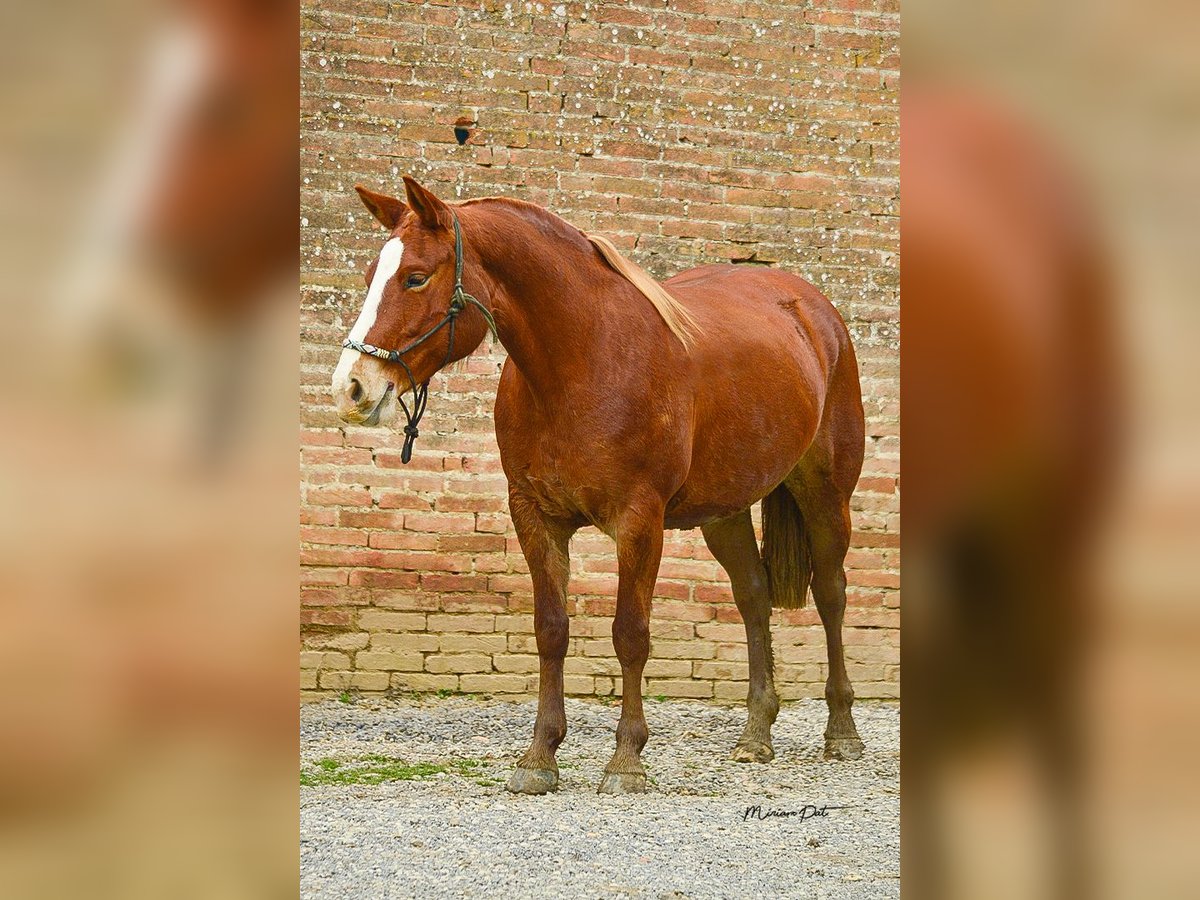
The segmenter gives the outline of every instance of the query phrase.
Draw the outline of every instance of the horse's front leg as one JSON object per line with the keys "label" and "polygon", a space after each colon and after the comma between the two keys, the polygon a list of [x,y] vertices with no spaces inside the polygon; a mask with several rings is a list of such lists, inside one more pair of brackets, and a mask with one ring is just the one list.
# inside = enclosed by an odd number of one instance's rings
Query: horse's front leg
{"label": "horse's front leg", "polygon": [[559,775],[555,754],[566,733],[563,678],[563,664],[569,642],[569,621],[565,606],[569,576],[569,539],[575,528],[570,525],[548,518],[531,502],[510,489],[510,508],[516,531],[532,577],[534,592],[534,625],[540,662],[539,703],[531,746],[519,762],[507,785],[508,791],[529,794],[543,794],[557,788]]}
{"label": "horse's front leg", "polygon": [[659,506],[651,510],[642,509],[625,515],[616,532],[619,581],[616,613],[612,629],[614,647],[622,669],[622,713],[618,724],[616,751],[607,766],[599,789],[601,793],[619,794],[645,792],[646,776],[639,756],[649,736],[644,715],[641,688],[642,673],[649,654],[649,621],[652,595],[658,572],[663,543],[663,508]]}

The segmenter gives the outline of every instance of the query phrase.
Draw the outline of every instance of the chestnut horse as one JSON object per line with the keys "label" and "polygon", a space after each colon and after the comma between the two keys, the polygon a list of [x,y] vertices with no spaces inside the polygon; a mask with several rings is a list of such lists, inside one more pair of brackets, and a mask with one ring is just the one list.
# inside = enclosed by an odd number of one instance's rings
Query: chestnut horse
{"label": "chestnut horse", "polygon": [[[615,750],[600,786],[601,793],[644,792],[647,779],[639,756],[649,736],[639,687],[650,649],[649,617],[666,528],[701,528],[709,549],[730,576],[734,598],[747,630],[749,666],[748,723],[732,754],[737,761],[772,760],[771,727],[778,711],[769,630],[771,606],[801,607],[810,584],[826,633],[828,656],[826,758],[857,758],[864,750],[851,714],[853,694],[843,661],[844,561],[851,534],[849,503],[864,455],[864,421],[856,359],[847,329],[833,306],[813,285],[781,271],[708,264],[658,284],[602,238],[590,237],[535,204],[490,197],[450,206],[406,176],[407,202],[357,188],[366,207],[392,234],[367,274],[368,297],[334,374],[332,389],[340,418],[349,423],[386,423],[403,408],[410,451],[429,378],[442,367],[473,352],[492,325],[507,352],[495,403],[496,438],[509,487],[509,510],[533,579],[535,632],[540,660],[539,705],[531,745],[507,785],[510,791],[538,794],[557,788],[556,750],[566,734],[562,668],[568,645],[568,540],[582,526],[593,524],[616,542],[619,580],[612,634],[624,686]],[[763,550],[756,543],[749,507],[763,500]],[[414,394],[411,407],[399,396],[410,388]]]}

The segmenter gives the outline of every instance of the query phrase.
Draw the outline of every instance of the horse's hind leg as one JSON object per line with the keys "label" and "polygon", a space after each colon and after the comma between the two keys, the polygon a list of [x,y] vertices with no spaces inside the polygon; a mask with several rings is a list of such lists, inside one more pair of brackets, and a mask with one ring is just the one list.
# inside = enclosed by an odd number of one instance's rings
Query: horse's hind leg
{"label": "horse's hind leg", "polygon": [[844,560],[849,547],[851,528],[849,500],[854,484],[858,476],[838,478],[822,460],[818,450],[818,458],[805,460],[787,479],[787,484],[801,509],[811,548],[812,579],[811,588],[825,632],[828,658],[828,674],[825,694],[829,712],[824,753],[826,758],[858,759],[865,747],[858,734],[851,711],[854,695],[845,667],[842,636],[843,619],[846,604]]}
{"label": "horse's hind leg", "polygon": [[780,708],[773,682],[773,663],[769,625],[771,604],[766,571],[757,545],[749,509],[733,516],[702,526],[702,532],[709,549],[730,577],[734,598],[746,628],[749,665],[748,719],[745,729],[732,754],[733,760],[766,762],[775,757],[771,742],[771,728]]}

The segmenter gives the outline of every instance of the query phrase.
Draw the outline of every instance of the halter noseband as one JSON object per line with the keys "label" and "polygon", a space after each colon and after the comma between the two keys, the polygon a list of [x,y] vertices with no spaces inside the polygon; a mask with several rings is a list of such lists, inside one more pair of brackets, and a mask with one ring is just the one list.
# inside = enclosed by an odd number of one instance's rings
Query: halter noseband
{"label": "halter noseband", "polygon": [[414,400],[412,410],[404,403],[402,391],[397,393],[397,399],[405,415],[407,422],[403,429],[405,436],[401,453],[401,462],[406,465],[411,459],[413,444],[419,435],[418,424],[426,409],[429,380],[417,385],[409,366],[402,357],[431,338],[445,326],[449,325],[449,343],[446,356],[438,367],[439,371],[448,364],[453,353],[456,317],[470,304],[475,306],[483,315],[493,336],[498,339],[495,322],[491,313],[477,298],[465,292],[462,283],[463,257],[461,232],[457,216],[452,213],[455,244],[455,285],[447,313],[439,323],[401,350],[389,350],[347,338],[343,343],[343,348],[352,349],[388,362],[398,363],[403,367],[410,382]]}

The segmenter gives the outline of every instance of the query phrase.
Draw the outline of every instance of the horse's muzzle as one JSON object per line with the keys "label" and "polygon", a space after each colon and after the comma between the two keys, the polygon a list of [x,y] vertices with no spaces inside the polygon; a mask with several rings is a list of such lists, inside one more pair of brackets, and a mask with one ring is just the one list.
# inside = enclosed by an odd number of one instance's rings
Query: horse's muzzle
{"label": "horse's muzzle", "polygon": [[361,382],[355,378],[351,378],[346,386],[334,398],[339,418],[344,422],[355,425],[377,426],[383,422],[386,414],[394,407],[394,383],[388,382],[382,394],[373,400],[368,394]]}

